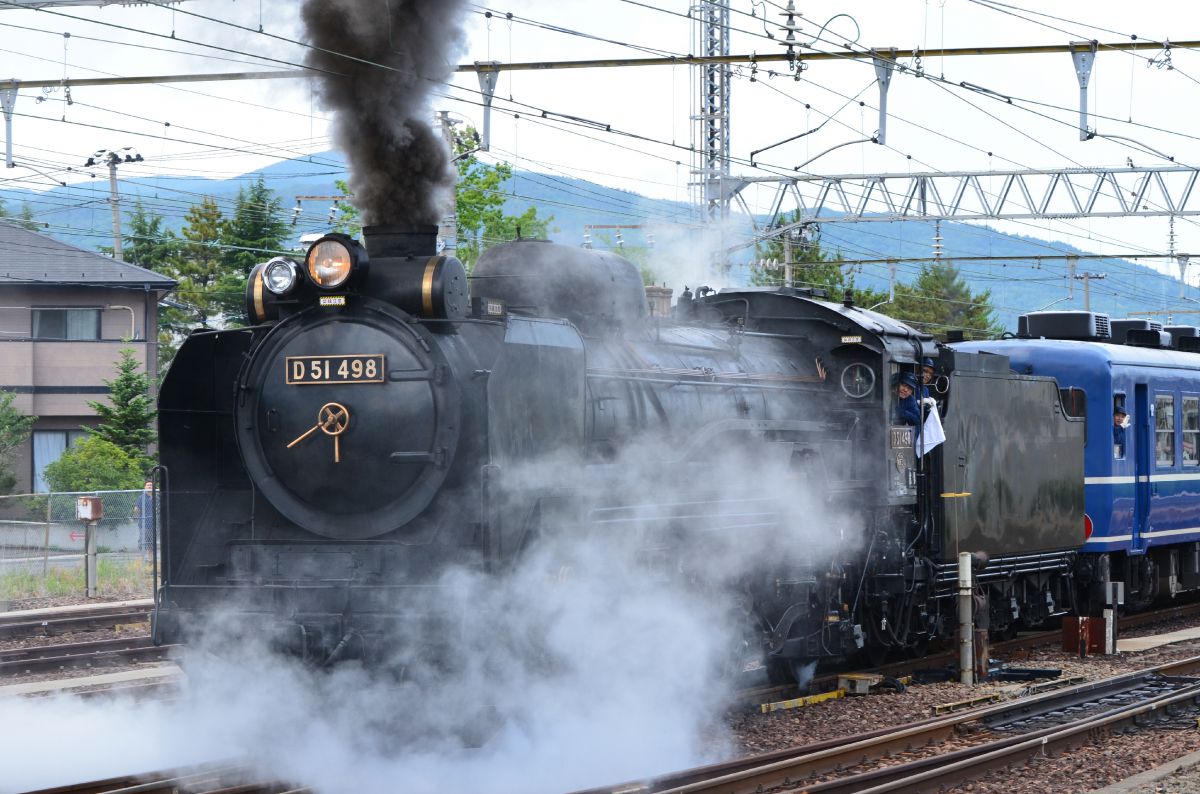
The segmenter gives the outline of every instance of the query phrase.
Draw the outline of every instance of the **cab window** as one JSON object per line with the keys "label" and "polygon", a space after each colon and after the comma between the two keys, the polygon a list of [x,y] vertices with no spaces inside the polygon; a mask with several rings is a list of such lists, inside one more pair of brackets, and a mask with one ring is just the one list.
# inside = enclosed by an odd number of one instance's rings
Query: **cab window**
{"label": "cab window", "polygon": [[1173,467],[1175,463],[1175,430],[1174,395],[1160,395],[1155,396],[1155,459],[1157,467]]}

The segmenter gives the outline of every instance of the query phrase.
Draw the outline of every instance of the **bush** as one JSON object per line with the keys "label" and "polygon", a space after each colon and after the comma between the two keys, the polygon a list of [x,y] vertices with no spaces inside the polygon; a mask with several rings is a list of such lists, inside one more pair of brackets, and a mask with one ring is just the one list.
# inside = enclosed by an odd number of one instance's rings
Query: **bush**
{"label": "bush", "polygon": [[144,480],[141,464],[116,445],[96,436],[90,436],[81,440],[73,447],[69,449],[56,461],[46,466],[44,476],[52,491],[65,492],[107,490],[136,490],[141,488]]}

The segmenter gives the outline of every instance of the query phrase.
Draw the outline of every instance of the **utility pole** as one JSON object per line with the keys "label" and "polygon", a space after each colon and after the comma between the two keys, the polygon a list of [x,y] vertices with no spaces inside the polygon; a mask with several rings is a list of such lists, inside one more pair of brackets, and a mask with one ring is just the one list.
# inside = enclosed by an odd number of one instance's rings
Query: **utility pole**
{"label": "utility pole", "polygon": [[119,195],[117,179],[117,166],[123,163],[143,162],[143,157],[130,146],[117,151],[102,149],[98,150],[86,160],[85,167],[89,167],[105,164],[109,169],[110,195],[110,203],[112,210],[113,236],[113,248],[114,258],[118,261],[123,261],[123,256],[121,232],[121,221],[119,205]]}
{"label": "utility pole", "polygon": [[794,278],[792,248],[793,231],[783,235],[784,267],[784,286],[789,287],[794,287]]}
{"label": "utility pole", "polygon": [[[457,223],[456,202],[452,201],[449,211],[443,218],[440,224],[438,233],[443,245],[443,252],[448,256],[456,256],[457,244]],[[449,111],[437,111],[437,123],[448,148],[449,156],[453,164],[455,156],[455,149],[453,127],[457,122],[449,118]]]}
{"label": "utility pole", "polygon": [[1084,281],[1084,311],[1090,311],[1090,280],[1104,280],[1107,274],[1088,272],[1074,274],[1074,279]]}

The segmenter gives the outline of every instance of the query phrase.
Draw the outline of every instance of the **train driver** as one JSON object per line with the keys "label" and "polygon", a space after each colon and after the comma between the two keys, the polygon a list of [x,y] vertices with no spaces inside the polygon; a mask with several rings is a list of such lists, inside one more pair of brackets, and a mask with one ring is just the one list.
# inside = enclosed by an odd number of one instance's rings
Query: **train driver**
{"label": "train driver", "polygon": [[1127,415],[1123,407],[1118,405],[1114,409],[1113,440],[1113,455],[1114,459],[1125,459]]}

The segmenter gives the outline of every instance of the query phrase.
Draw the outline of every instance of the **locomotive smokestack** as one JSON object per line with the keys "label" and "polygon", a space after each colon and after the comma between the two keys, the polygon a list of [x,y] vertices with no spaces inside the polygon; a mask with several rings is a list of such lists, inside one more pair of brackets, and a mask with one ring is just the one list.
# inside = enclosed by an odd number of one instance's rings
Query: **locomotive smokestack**
{"label": "locomotive smokestack", "polygon": [[405,226],[397,225],[376,225],[363,227],[363,235],[368,253],[374,259],[394,257],[429,257],[435,255],[438,227],[434,225]]}
{"label": "locomotive smokestack", "polygon": [[300,13],[312,46],[306,63],[319,72],[319,89],[324,105],[334,111],[333,138],[349,160],[350,186],[365,224],[437,224],[451,198],[455,175],[443,139],[428,125],[426,99],[431,89],[449,78],[462,33],[458,25],[465,0],[305,0]]}

